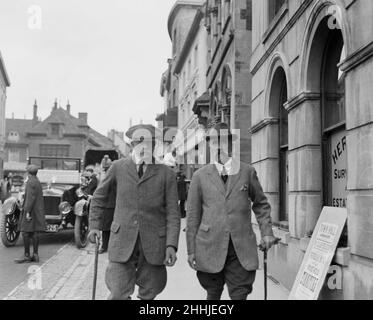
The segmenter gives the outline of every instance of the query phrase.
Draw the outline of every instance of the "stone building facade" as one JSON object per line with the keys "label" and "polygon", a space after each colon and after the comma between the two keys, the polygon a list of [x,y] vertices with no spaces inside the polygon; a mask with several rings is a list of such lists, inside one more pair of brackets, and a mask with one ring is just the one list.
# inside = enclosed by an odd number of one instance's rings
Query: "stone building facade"
{"label": "stone building facade", "polygon": [[198,135],[200,126],[197,115],[192,111],[199,98],[205,94],[207,89],[206,82],[206,77],[208,62],[206,55],[208,51],[208,39],[207,30],[205,26],[204,13],[205,6],[201,5],[196,14],[180,54],[175,64],[174,73],[179,80],[178,115],[178,125],[179,133],[182,134],[182,140],[177,142],[181,142],[184,148],[180,148],[179,156],[185,166],[185,172],[187,179],[191,179],[193,174],[200,166],[196,160],[196,145],[198,145]]}
{"label": "stone building facade", "polygon": [[253,22],[252,45],[254,49],[251,59],[252,87],[252,160],[273,208],[272,216],[276,226],[276,234],[282,238],[282,243],[272,251],[270,259],[270,274],[291,290],[309,241],[324,206],[341,207],[348,211],[348,223],[333,263],[342,270],[342,290],[323,289],[321,298],[342,299],[373,299],[373,215],[373,101],[372,93],[373,75],[373,2],[362,0],[253,0]]}
{"label": "stone building facade", "polygon": [[182,124],[179,124],[180,88],[181,88],[180,79],[175,73],[175,67],[184,49],[184,45],[188,36],[197,12],[203,4],[204,0],[180,0],[176,1],[169,14],[167,25],[172,47],[171,58],[167,60],[168,67],[162,76],[161,83],[160,93],[164,100],[164,113],[158,115],[156,119],[159,128],[164,130],[164,138],[166,145],[166,153],[173,151],[175,139]]}
{"label": "stone building facade", "polygon": [[208,48],[207,88],[211,99],[207,109],[203,98],[200,106],[196,105],[195,112],[200,117],[200,122],[209,127],[218,122],[226,122],[231,129],[240,130],[241,140],[240,148],[242,161],[251,162],[251,145],[249,131],[251,120],[251,81],[250,66],[252,27],[252,5],[251,0],[206,0],[205,5],[205,23],[208,34]]}
{"label": "stone building facade", "polygon": [[9,77],[8,76],[6,71],[4,62],[0,52],[0,179],[4,178],[3,177],[4,152],[5,144],[5,125],[6,125],[5,121],[6,117],[5,113],[6,101],[6,90],[10,85]]}

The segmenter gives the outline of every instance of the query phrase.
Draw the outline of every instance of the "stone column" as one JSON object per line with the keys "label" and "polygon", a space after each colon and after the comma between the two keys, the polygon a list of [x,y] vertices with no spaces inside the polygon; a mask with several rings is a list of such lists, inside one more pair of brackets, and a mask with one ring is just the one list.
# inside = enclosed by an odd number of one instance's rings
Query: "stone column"
{"label": "stone column", "polygon": [[289,113],[289,216],[290,232],[292,237],[299,239],[304,237],[313,232],[322,209],[322,161],[320,96],[318,93],[302,93],[290,101],[286,107]]}

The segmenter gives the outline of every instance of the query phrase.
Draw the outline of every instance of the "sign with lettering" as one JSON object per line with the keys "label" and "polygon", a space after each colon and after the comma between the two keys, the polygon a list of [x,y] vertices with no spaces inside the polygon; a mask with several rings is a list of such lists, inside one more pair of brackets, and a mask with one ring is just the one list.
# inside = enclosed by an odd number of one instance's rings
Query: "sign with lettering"
{"label": "sign with lettering", "polygon": [[325,281],[329,268],[334,256],[347,219],[347,210],[341,208],[325,207],[322,212],[300,269],[297,276],[292,290],[289,297],[289,300],[317,300]]}
{"label": "sign with lettering", "polygon": [[331,163],[332,191],[332,207],[347,208],[347,147],[346,132],[343,131],[333,135],[331,138]]}

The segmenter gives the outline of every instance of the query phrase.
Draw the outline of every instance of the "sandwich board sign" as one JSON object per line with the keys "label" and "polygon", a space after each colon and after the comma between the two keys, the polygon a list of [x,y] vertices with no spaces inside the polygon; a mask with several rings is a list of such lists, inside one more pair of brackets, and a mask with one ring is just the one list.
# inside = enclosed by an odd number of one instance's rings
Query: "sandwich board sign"
{"label": "sandwich board sign", "polygon": [[334,256],[347,219],[347,209],[328,207],[324,207],[314,232],[302,264],[289,297],[289,300],[317,300],[323,287],[327,274]]}

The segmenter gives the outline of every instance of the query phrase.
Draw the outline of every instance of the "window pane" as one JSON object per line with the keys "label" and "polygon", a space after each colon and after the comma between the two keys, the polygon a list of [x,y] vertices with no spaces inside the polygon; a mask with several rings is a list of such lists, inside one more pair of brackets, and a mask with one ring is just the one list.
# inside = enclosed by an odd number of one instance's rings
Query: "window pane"
{"label": "window pane", "polygon": [[272,21],[277,14],[278,13],[285,2],[285,0],[268,0],[269,10],[269,21]]}

